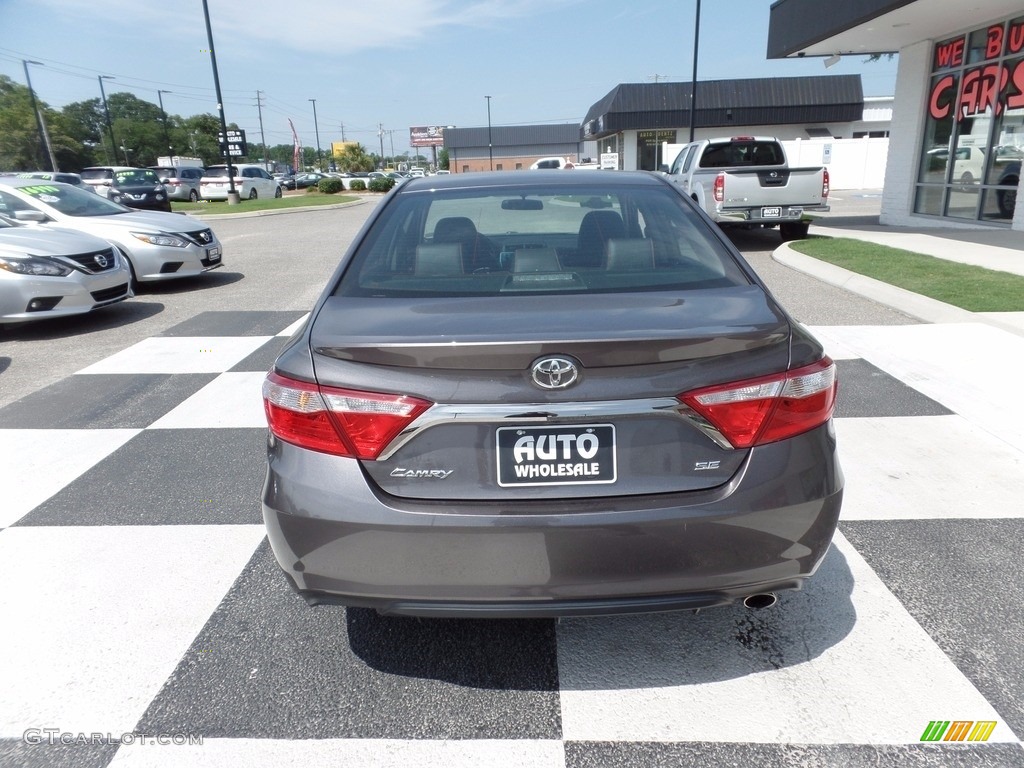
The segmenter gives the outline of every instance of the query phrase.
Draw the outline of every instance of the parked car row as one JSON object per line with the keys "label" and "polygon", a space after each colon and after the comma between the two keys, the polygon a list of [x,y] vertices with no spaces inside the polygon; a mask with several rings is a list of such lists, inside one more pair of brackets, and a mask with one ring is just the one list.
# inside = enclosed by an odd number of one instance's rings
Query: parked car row
{"label": "parked car row", "polygon": [[117,186],[112,184],[109,198],[69,184],[42,179],[0,176],[0,214],[4,219],[0,253],[0,324],[88,311],[127,298],[141,283],[154,283],[199,275],[222,265],[222,246],[211,228],[188,216],[160,211],[135,210],[115,201]]}

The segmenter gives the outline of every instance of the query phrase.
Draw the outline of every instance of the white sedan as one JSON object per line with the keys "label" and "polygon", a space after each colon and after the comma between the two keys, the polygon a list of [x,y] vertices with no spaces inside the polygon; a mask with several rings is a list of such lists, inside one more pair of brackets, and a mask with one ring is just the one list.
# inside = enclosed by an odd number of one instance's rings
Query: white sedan
{"label": "white sedan", "polygon": [[32,320],[81,314],[125,300],[133,295],[130,285],[130,269],[117,248],[98,238],[76,231],[30,227],[0,215],[0,325],[18,323]]}

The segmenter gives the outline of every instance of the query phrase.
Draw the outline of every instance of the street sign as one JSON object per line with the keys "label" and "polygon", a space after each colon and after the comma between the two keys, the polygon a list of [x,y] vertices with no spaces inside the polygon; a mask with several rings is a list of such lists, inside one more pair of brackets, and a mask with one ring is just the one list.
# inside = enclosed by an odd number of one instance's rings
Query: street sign
{"label": "street sign", "polygon": [[218,133],[218,137],[221,155],[227,157],[242,157],[248,154],[245,134],[245,130],[228,130],[226,142],[224,133]]}

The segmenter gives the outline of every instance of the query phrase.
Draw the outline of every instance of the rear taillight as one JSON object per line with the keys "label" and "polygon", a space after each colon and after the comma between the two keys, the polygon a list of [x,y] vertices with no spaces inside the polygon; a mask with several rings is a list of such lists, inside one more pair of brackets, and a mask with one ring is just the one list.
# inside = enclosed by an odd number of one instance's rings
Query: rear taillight
{"label": "rear taillight", "polygon": [[713,197],[716,202],[724,202],[725,173],[719,173],[715,179],[713,187]]}
{"label": "rear taillight", "polygon": [[363,459],[375,459],[397,434],[430,406],[431,402],[412,397],[317,386],[311,383],[294,380],[271,371],[263,383],[263,399],[270,431],[281,440],[315,451]]}
{"label": "rear taillight", "polygon": [[778,441],[809,431],[827,422],[832,416],[837,390],[836,367],[830,358],[826,357],[816,363],[778,374],[704,388],[679,395],[680,400],[706,419],[736,448],[747,448]]}
{"label": "rear taillight", "polygon": [[829,173],[826,167],[823,171],[823,175],[822,198],[827,199],[830,190],[830,186]]}

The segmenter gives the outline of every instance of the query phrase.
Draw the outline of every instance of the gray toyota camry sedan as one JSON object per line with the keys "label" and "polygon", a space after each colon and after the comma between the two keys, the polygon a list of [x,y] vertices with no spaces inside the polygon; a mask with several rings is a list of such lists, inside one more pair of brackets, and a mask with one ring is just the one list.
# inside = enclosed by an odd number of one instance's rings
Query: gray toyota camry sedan
{"label": "gray toyota camry sedan", "polygon": [[788,315],[737,251],[676,187],[657,175],[604,170],[462,174],[409,180],[382,201],[348,249],[305,324],[280,354],[262,389],[270,431],[263,512],[274,554],[290,582],[308,602],[372,607],[384,613],[438,616],[568,616],[691,609],[740,601],[760,607],[812,576],[829,547],[839,517],[843,484],[832,420],[837,383],[835,367],[818,341]]}

